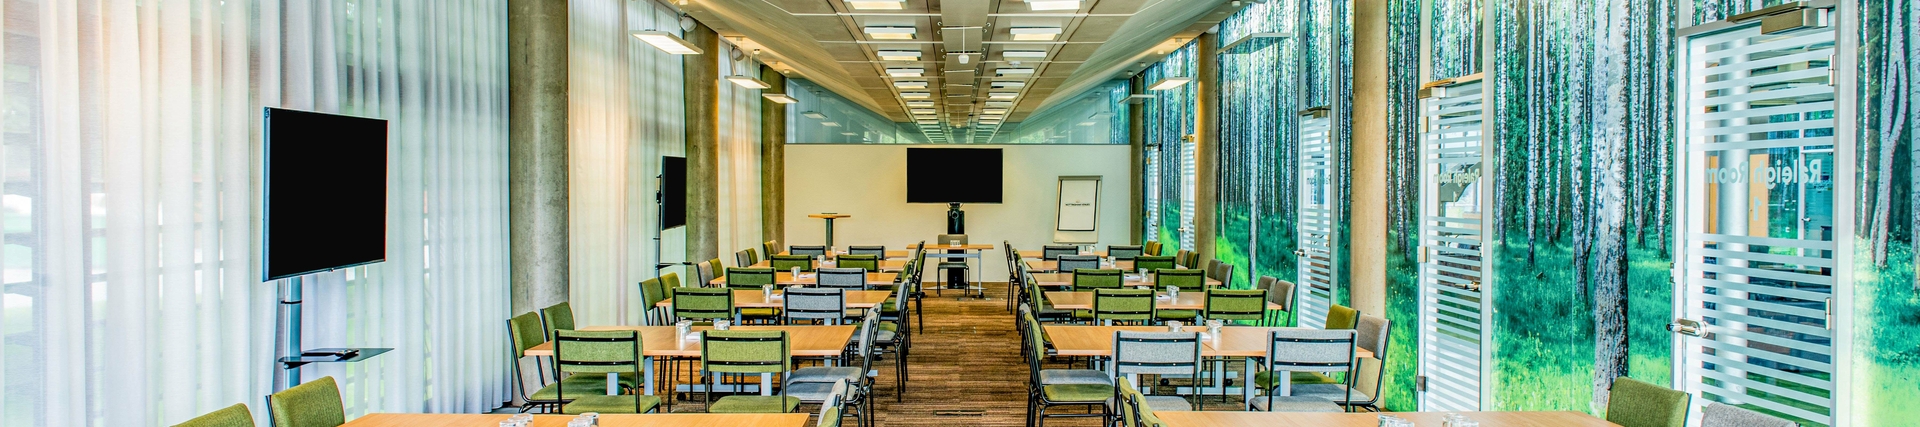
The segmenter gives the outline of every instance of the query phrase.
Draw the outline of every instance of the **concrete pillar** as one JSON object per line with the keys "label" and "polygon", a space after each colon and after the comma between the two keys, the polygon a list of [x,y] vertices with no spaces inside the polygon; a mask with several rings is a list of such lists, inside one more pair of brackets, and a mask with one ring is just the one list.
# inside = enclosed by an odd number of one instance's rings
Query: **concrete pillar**
{"label": "concrete pillar", "polygon": [[1347,282],[1353,307],[1364,313],[1386,313],[1387,208],[1388,196],[1386,181],[1388,129],[1387,125],[1388,75],[1387,51],[1389,28],[1386,2],[1361,1],[1353,3],[1354,49],[1353,81],[1352,206],[1350,229],[1350,270]]}
{"label": "concrete pillar", "polygon": [[[1146,212],[1149,207],[1145,205],[1145,183],[1147,176],[1145,170],[1145,102],[1136,103],[1129,100],[1127,105],[1128,113],[1128,140],[1130,144],[1130,222],[1131,226],[1130,237],[1131,244],[1143,244],[1148,237],[1144,235]],[[1144,76],[1136,75],[1130,79],[1131,93],[1145,93]]]}
{"label": "concrete pillar", "polygon": [[685,33],[684,38],[705,53],[682,56],[683,66],[687,171],[687,203],[686,258],[694,263],[720,257],[718,237],[719,199],[719,101],[717,89],[719,78],[719,65],[715,55],[721,55],[719,39],[715,31],[701,23],[696,23],[694,28]]}
{"label": "concrete pillar", "polygon": [[1195,250],[1203,261],[1215,259],[1215,245],[1218,216],[1219,170],[1219,133],[1220,89],[1218,67],[1218,33],[1210,32],[1201,35],[1197,40],[1196,112],[1195,207]]}
{"label": "concrete pillar", "polygon": [[[761,175],[762,239],[785,242],[785,209],[784,150],[787,137],[787,105],[769,101],[762,100],[762,139],[761,152],[762,158]],[[761,79],[771,85],[763,93],[786,93],[786,78],[777,71],[764,65],[760,69]]]}
{"label": "concrete pillar", "polygon": [[508,17],[509,83],[509,207],[511,312],[520,314],[569,299],[568,78],[568,4],[562,0],[510,0]]}

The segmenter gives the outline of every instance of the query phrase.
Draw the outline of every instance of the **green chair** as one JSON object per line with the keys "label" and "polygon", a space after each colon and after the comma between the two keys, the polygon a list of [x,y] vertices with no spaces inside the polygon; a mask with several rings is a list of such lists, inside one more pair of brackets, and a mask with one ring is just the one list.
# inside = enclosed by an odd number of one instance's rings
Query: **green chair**
{"label": "green chair", "polygon": [[723,288],[704,288],[686,287],[673,290],[672,313],[675,318],[692,320],[700,322],[711,322],[721,320],[732,320],[734,316],[733,303],[733,295],[731,290]]}
{"label": "green chair", "polygon": [[1146,396],[1133,387],[1131,382],[1124,378],[1118,380],[1119,385],[1115,402],[1119,405],[1118,409],[1113,407],[1112,411],[1118,413],[1121,419],[1120,427],[1159,427],[1164,425],[1154,414],[1152,408],[1147,405]]}
{"label": "green chair", "polygon": [[[759,290],[765,285],[775,284],[776,268],[727,268],[725,282],[727,288],[736,289]],[[776,265],[781,261],[775,259]]]}
{"label": "green chair", "polygon": [[1255,288],[1267,292],[1267,299],[1270,304],[1278,306],[1280,314],[1263,319],[1258,325],[1272,327],[1285,326],[1289,316],[1285,313],[1292,312],[1295,287],[1293,282],[1278,279],[1271,276],[1260,276]]}
{"label": "green chair", "polygon": [[848,247],[847,253],[851,255],[871,255],[876,257],[881,260],[887,259],[885,246],[867,245],[855,245]]}
{"label": "green chair", "polygon": [[[585,394],[605,391],[606,379],[604,374],[583,373],[566,376],[555,383],[548,383],[544,366],[536,370],[543,386],[529,395],[526,391],[525,381],[520,362],[525,357],[528,350],[547,341],[549,336],[544,335],[539,317],[534,313],[530,312],[511,318],[508,322],[512,352],[512,367],[517,391],[527,404],[522,406],[522,412],[533,409],[555,407],[561,403],[559,396],[563,387],[568,394]],[[639,382],[637,377],[623,376],[619,380],[623,387],[636,387]],[[536,367],[541,364],[536,359]]]}
{"label": "green chair", "polygon": [[1154,279],[1154,286],[1158,291],[1169,285],[1176,286],[1182,291],[1205,291],[1206,278],[1202,270],[1192,269],[1161,269],[1155,270]]}
{"label": "green chair", "polygon": [[1073,272],[1073,291],[1089,291],[1097,289],[1120,289],[1123,285],[1122,271],[1115,269],[1078,269]]}
{"label": "green chair", "polygon": [[735,255],[737,267],[746,268],[751,267],[759,261],[756,256],[752,254],[751,249],[736,252]]}
{"label": "green chair", "polygon": [[237,404],[208,413],[174,426],[176,427],[251,427],[255,426],[251,413],[244,404]]}
{"label": "green chair", "polygon": [[835,267],[848,269],[857,268],[864,269],[871,272],[876,272],[880,271],[880,257],[873,255],[839,255],[835,260]]}
{"label": "green chair", "polygon": [[1156,271],[1164,269],[1172,269],[1176,268],[1173,256],[1140,256],[1135,259],[1134,266],[1136,270]]}
{"label": "green chair", "polygon": [[573,314],[571,310],[569,302],[562,302],[539,310],[545,326],[545,333],[547,337],[553,336],[554,331],[564,329],[575,329],[575,324]]}
{"label": "green chair", "polygon": [[269,395],[268,400],[270,415],[274,427],[336,427],[346,423],[343,403],[338,386],[333,377],[327,376]]}
{"label": "green chair", "polygon": [[[1321,396],[1343,406],[1378,410],[1381,384],[1391,332],[1391,321],[1382,316],[1362,316],[1357,328],[1357,346],[1374,354],[1376,356],[1359,358],[1359,363],[1351,387],[1346,383],[1329,383],[1332,379],[1313,372],[1314,379],[1323,381],[1303,383],[1293,388],[1293,394],[1305,396]],[[1255,380],[1270,389],[1274,386],[1266,376],[1257,375]],[[1350,398],[1345,394],[1350,387],[1352,391]],[[1296,373],[1294,377],[1298,380],[1302,377]]]}
{"label": "green chair", "polygon": [[1155,318],[1155,291],[1130,289],[1095,289],[1093,301],[1093,317],[1096,322],[1132,322],[1145,323]]}
{"label": "green chair", "polygon": [[[1066,384],[1048,385],[1043,382],[1039,374],[1044,371],[1041,363],[1045,359],[1047,346],[1043,333],[1038,324],[1032,324],[1026,338],[1028,342],[1026,358],[1029,366],[1027,426],[1044,425],[1045,418],[1064,417],[1102,417],[1101,425],[1109,425],[1110,413],[1107,403],[1116,393],[1112,384]],[[1101,409],[1099,412],[1048,414],[1046,410],[1056,406],[1076,406]]]}
{"label": "green chair", "polygon": [[[593,375],[619,375],[623,378],[640,376],[643,368],[642,345],[637,331],[589,331],[559,330],[554,340],[555,375],[570,374],[574,376]],[[597,413],[647,413],[657,411],[662,401],[658,396],[632,394],[606,394],[605,382],[597,392],[568,396],[569,387],[560,387],[557,399],[563,402],[561,412],[566,414]],[[632,387],[621,385],[620,391],[631,392]]]}
{"label": "green chair", "polygon": [[1216,289],[1207,292],[1205,301],[1204,318],[1211,320],[1256,322],[1264,319],[1266,314],[1267,292],[1260,290],[1238,290]]}
{"label": "green chair", "polygon": [[1147,241],[1143,246],[1144,256],[1161,256],[1162,245],[1157,241]]}
{"label": "green chair", "polygon": [[1116,260],[1132,260],[1146,254],[1144,248],[1139,245],[1109,245],[1107,252],[1108,256]]}
{"label": "green chair", "polygon": [[[1361,314],[1358,310],[1343,305],[1334,304],[1329,309],[1325,330],[1355,330],[1359,325]],[[1292,380],[1293,384],[1343,384],[1344,381],[1316,372],[1292,372]]]}
{"label": "green chair", "polygon": [[668,290],[685,286],[681,280],[680,277],[677,273],[670,272],[663,275],[659,278],[663,289],[668,289]]}
{"label": "green chair", "polygon": [[754,263],[758,263],[762,258],[755,248],[749,248],[742,251],[747,254],[751,262],[747,265],[751,265]]}
{"label": "green chair", "polygon": [[702,262],[694,263],[694,272],[696,279],[695,287],[703,287],[712,286],[713,281],[718,278],[718,274],[723,270],[716,268],[718,263]]}
{"label": "green chair", "polygon": [[[785,376],[791,370],[791,350],[786,332],[777,330],[737,330],[725,331],[709,330],[704,332],[701,352],[702,374],[709,385],[719,384],[716,375],[778,374]],[[787,413],[796,411],[802,401],[797,397],[786,396],[783,389],[779,395],[763,396],[727,396],[713,401],[711,388],[705,395],[709,413]]]}
{"label": "green chair", "polygon": [[649,324],[663,324],[661,313],[665,310],[660,310],[656,307],[660,302],[665,301],[668,297],[666,288],[660,277],[641,281],[638,286],[642,303],[641,311]]}
{"label": "green chair", "polygon": [[[795,268],[799,269],[803,272],[811,272],[814,268],[814,257],[803,255],[776,255],[770,258],[771,269],[777,271],[790,271]],[[731,284],[731,278],[728,283]]]}
{"label": "green chair", "polygon": [[766,256],[770,258],[775,255],[778,255],[784,252],[782,245],[776,240],[769,240],[764,242],[762,247]]}
{"label": "green chair", "polygon": [[1174,256],[1176,264],[1182,268],[1193,269],[1199,267],[1189,259],[1189,258],[1195,255],[1194,251],[1183,249],[1176,252]]}
{"label": "green chair", "polygon": [[1678,391],[1626,377],[1620,377],[1615,380],[1609,394],[1606,415],[1606,420],[1624,427],[1686,427],[1691,395]]}

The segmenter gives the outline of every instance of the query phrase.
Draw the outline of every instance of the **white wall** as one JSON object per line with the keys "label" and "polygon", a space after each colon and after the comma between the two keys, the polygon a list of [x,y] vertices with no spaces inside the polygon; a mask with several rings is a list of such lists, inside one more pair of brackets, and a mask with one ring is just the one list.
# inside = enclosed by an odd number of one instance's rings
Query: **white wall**
{"label": "white wall", "polygon": [[[835,246],[883,244],[894,250],[923,240],[931,242],[945,231],[945,204],[906,204],[906,145],[823,145],[791,144],[786,147],[786,244],[815,245],[824,244],[824,221],[806,215],[827,212],[853,215],[836,221]],[[1038,249],[1054,239],[1058,176],[1103,176],[1098,219],[1100,245],[1128,243],[1128,145],[1011,145],[986,147],[1003,149],[1004,173],[1002,204],[963,204],[970,242],[997,245],[1006,240],[1021,250]],[[1007,280],[1003,253],[997,249],[984,254],[981,280],[996,282]],[[967,171],[956,171],[954,179],[968,179]]]}

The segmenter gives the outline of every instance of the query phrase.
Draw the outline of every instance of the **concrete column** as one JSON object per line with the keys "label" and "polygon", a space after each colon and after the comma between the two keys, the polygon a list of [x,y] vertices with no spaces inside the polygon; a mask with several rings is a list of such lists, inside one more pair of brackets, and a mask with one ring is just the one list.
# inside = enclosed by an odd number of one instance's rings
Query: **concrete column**
{"label": "concrete column", "polygon": [[[787,137],[787,105],[769,101],[762,100],[762,141],[761,150],[762,160],[761,179],[762,233],[763,239],[785,242],[785,209],[784,150]],[[763,65],[760,72],[761,79],[771,86],[762,93],[786,93],[786,78],[777,71]]]}
{"label": "concrete column", "polygon": [[508,17],[509,83],[509,207],[511,312],[520,314],[569,299],[569,289],[568,62],[568,6],[565,0],[510,0]]}
{"label": "concrete column", "polygon": [[1217,203],[1219,190],[1219,119],[1220,91],[1217,54],[1218,34],[1210,32],[1201,35],[1197,40],[1196,116],[1196,147],[1195,248],[1203,261],[1215,259],[1215,246],[1218,211]]}
{"label": "concrete column", "polygon": [[[1147,176],[1145,170],[1145,104],[1129,101],[1127,105],[1128,113],[1128,140],[1130,144],[1130,222],[1131,226],[1130,237],[1131,244],[1143,244],[1148,237],[1144,235],[1146,212],[1149,207],[1145,205],[1145,183]],[[1130,79],[1131,89],[1129,93],[1145,93],[1144,76],[1136,75]]]}
{"label": "concrete column", "polygon": [[719,101],[717,89],[719,78],[719,65],[715,55],[720,55],[719,38],[714,30],[702,23],[696,23],[694,28],[685,33],[684,38],[705,53],[682,56],[683,66],[687,171],[687,202],[686,257],[694,263],[719,257],[720,253],[718,238],[719,194]]}
{"label": "concrete column", "polygon": [[1350,229],[1350,270],[1347,282],[1353,307],[1364,313],[1386,313],[1387,208],[1388,196],[1386,181],[1387,165],[1388,35],[1387,2],[1362,1],[1353,3],[1354,41],[1353,87],[1352,206]]}

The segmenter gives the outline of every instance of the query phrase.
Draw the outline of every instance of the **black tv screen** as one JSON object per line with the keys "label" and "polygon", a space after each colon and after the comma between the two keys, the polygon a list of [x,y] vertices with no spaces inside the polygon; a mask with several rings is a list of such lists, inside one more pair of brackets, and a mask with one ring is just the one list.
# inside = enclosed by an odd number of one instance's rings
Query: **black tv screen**
{"label": "black tv screen", "polygon": [[384,261],[387,232],[387,174],[388,126],[385,120],[272,108],[264,112],[263,277],[267,281]]}
{"label": "black tv screen", "polygon": [[1000,149],[956,148],[907,148],[907,203],[1002,203],[1002,153]]}
{"label": "black tv screen", "polygon": [[682,157],[663,157],[662,173],[660,181],[661,213],[661,226],[663,230],[686,225],[686,159]]}

